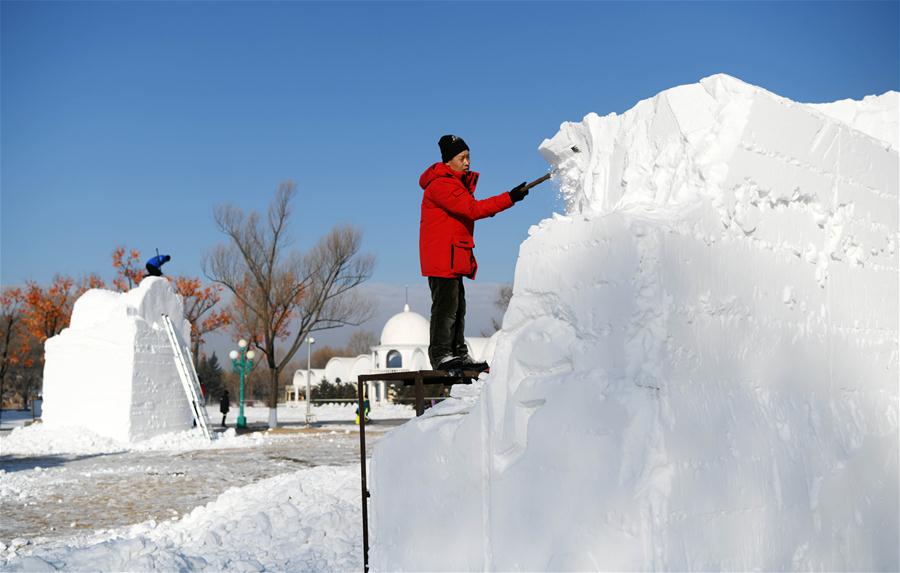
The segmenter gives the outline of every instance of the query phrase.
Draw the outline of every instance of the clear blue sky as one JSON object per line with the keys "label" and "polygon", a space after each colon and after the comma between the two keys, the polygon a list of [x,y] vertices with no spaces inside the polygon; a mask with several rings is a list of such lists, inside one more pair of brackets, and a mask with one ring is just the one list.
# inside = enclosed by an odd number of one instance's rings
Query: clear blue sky
{"label": "clear blue sky", "polygon": [[[296,245],[304,250],[336,223],[351,223],[363,229],[366,249],[377,254],[376,282],[403,284],[420,283],[418,262],[419,174],[439,157],[436,141],[444,132],[462,135],[472,149],[473,169],[480,171],[479,196],[493,195],[547,171],[536,147],[566,120],[579,120],[589,112],[621,112],[664,89],[722,71],[797,101],[820,102],[899,90],[898,2],[531,2],[527,3],[289,2],[2,2],[2,15],[2,148],[0,282],[6,286],[33,279],[46,283],[55,273],[111,275],[109,255],[116,245],[173,254],[169,274],[201,275],[201,255],[221,240],[210,215],[217,202],[264,210],[280,180],[295,179],[300,190],[292,232]],[[518,247],[531,225],[563,208],[548,184],[515,208],[478,224],[479,282],[512,282]]]}

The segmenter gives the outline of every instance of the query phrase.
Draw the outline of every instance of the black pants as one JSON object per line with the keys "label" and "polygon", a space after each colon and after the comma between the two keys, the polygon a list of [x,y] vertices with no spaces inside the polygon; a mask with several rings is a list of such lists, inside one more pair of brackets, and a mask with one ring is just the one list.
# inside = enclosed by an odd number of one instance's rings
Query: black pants
{"label": "black pants", "polygon": [[432,298],[430,329],[429,357],[433,367],[438,369],[440,361],[449,356],[463,357],[469,353],[464,338],[464,332],[466,308],[465,295],[462,277],[452,278],[428,277]]}
{"label": "black pants", "polygon": [[146,263],[146,269],[149,276],[162,276],[162,273],[160,268],[155,266],[148,263],[147,265]]}

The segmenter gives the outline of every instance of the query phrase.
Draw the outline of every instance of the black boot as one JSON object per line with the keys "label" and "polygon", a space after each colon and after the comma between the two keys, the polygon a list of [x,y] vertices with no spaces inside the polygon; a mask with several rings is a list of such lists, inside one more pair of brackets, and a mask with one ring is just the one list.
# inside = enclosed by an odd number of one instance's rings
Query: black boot
{"label": "black boot", "polygon": [[489,365],[485,362],[477,362],[467,355],[466,356],[455,358],[440,365],[440,370],[453,371],[460,371],[458,370],[484,372],[489,370]]}
{"label": "black boot", "polygon": [[483,361],[474,361],[470,356],[466,355],[461,359],[462,363],[462,370],[472,370],[480,372],[488,372],[490,368],[488,363]]}
{"label": "black boot", "polygon": [[438,366],[437,370],[448,371],[453,371],[460,370],[464,368],[464,363],[461,357],[455,357],[449,360],[441,362]]}

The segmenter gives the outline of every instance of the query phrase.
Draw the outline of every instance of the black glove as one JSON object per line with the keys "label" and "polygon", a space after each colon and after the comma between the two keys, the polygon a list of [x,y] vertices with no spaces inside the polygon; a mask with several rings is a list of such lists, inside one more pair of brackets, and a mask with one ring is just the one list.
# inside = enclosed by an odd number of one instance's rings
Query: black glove
{"label": "black glove", "polygon": [[526,182],[522,182],[522,183],[513,189],[509,191],[510,199],[515,203],[519,202],[527,196],[530,191],[524,187],[526,187]]}

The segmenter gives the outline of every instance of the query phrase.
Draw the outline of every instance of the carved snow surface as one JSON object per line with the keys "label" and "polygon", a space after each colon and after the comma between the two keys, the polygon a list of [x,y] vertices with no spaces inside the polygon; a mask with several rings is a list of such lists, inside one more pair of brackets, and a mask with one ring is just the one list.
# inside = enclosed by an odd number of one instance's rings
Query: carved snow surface
{"label": "carved snow surface", "polygon": [[69,327],[60,334],[47,340],[43,387],[43,424],[56,427],[70,427],[76,432],[83,428],[121,442],[144,440],[162,434],[192,428],[192,415],[174,363],[173,352],[161,323],[161,314],[168,314],[183,340],[189,340],[190,325],[183,317],[183,302],[165,278],[148,277],[126,294],[99,289],[89,290],[76,301]]}
{"label": "carved snow surface", "polygon": [[[453,397],[383,438],[375,449],[371,474],[371,563],[374,570],[898,570],[898,260],[898,152],[874,130],[720,74],[663,92],[620,115],[588,115],[581,123],[567,123],[540,148],[555,170],[568,212],[540,222],[520,248],[512,297],[489,376],[479,386],[454,388]],[[875,99],[876,106],[892,105],[896,117],[896,92]]]}

